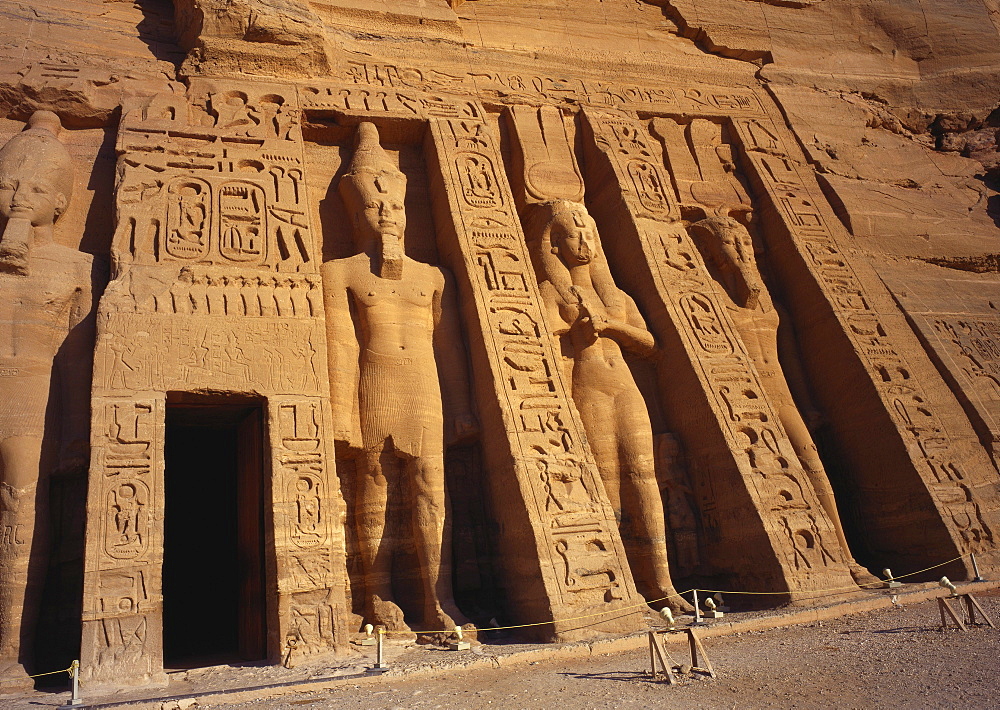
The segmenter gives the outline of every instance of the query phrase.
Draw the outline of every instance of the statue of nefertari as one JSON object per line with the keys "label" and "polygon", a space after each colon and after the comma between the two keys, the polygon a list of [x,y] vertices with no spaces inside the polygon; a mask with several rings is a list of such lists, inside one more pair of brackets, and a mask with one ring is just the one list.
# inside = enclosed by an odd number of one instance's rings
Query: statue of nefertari
{"label": "statue of nefertari", "polygon": [[59,118],[49,111],[37,111],[30,117],[27,129],[9,140],[0,151],[0,359],[0,678],[24,677],[23,663],[29,662],[39,599],[47,561],[48,476],[55,470],[86,471],[93,336],[93,262],[91,256],[53,242],[53,226],[70,202],[74,183],[72,158],[57,137],[61,129]]}
{"label": "statue of nefertari", "polygon": [[652,429],[647,407],[621,351],[625,349],[646,357],[653,353],[656,345],[634,301],[615,284],[600,244],[596,224],[584,205],[565,199],[533,206],[530,248],[543,301],[556,334],[563,340],[564,352],[572,353],[571,387],[573,400],[579,412],[611,504],[618,518],[628,560],[639,589],[646,599],[679,612],[692,610],[689,604],[677,595],[669,575],[664,508],[655,474]]}
{"label": "statue of nefertari", "polygon": [[732,320],[761,378],[763,387],[777,409],[779,419],[814,490],[824,511],[832,522],[853,577],[858,584],[878,581],[852,558],[831,484],[809,429],[792,395],[786,375],[779,359],[779,328],[781,314],[773,302],[757,265],[752,237],[746,227],[734,217],[723,214],[713,214],[691,224],[690,230],[716,277],[725,295]]}
{"label": "statue of nefertari", "polygon": [[[423,587],[424,612],[421,622],[428,631],[450,629],[466,621],[454,604],[450,574],[450,542],[447,538],[444,445],[476,434],[476,424],[469,406],[467,370],[451,276],[446,270],[410,259],[402,248],[406,219],[404,200],[406,180],[381,147],[376,126],[367,122],[359,124],[353,160],[338,186],[353,224],[357,255],[326,262],[322,268],[335,434],[338,443],[358,453],[353,512],[364,580],[365,620],[395,630],[409,630],[394,599],[392,564],[398,541],[407,538],[415,545]],[[410,513],[410,530],[403,534],[394,529],[390,507]],[[445,422],[444,412],[451,412],[451,421]]]}

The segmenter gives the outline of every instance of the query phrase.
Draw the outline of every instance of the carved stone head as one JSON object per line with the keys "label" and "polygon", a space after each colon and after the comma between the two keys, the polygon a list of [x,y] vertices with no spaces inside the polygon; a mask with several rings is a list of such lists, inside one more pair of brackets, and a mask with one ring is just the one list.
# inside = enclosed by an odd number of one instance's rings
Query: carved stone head
{"label": "carved stone head", "polygon": [[74,178],[72,160],[68,151],[57,138],[61,125],[57,115],[49,111],[36,111],[29,120],[28,129],[10,139],[0,151],[0,214],[7,218],[20,218],[28,220],[35,227],[52,225],[65,210],[72,195]]}
{"label": "carved stone head", "polygon": [[729,216],[713,215],[691,224],[691,233],[708,261],[712,262],[723,274],[723,283],[736,303],[749,308],[756,308],[759,297],[764,288],[755,258],[752,238],[746,227],[737,220]]}
{"label": "carved stone head", "polygon": [[731,262],[734,266],[743,265],[755,265],[754,253],[752,239],[746,227],[734,218],[727,216],[717,216],[713,215],[692,224],[692,232],[698,237],[704,248],[713,253],[717,258],[721,258]]}
{"label": "carved stone head", "polygon": [[406,178],[389,159],[379,142],[379,137],[375,124],[364,122],[358,126],[355,152],[347,173],[343,177],[339,185],[340,192],[352,217],[356,238],[363,248],[376,239],[381,243],[382,259],[382,276],[388,278],[400,278],[392,275],[401,267],[402,249],[401,245],[406,225],[404,203]]}
{"label": "carved stone head", "polygon": [[553,254],[558,254],[565,264],[570,267],[590,263],[599,255],[598,235],[596,223],[582,203],[561,200],[552,203],[552,217],[546,229]]}

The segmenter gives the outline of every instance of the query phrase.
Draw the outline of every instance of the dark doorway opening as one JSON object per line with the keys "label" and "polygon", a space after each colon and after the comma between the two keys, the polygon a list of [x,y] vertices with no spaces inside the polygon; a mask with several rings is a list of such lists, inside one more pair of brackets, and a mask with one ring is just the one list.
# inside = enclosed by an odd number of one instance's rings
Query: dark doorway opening
{"label": "dark doorway opening", "polygon": [[163,587],[163,643],[166,668],[194,667],[243,660],[250,661],[266,659],[265,506],[263,402],[241,397],[197,396],[185,393],[170,394],[167,399],[165,447],[165,498]]}

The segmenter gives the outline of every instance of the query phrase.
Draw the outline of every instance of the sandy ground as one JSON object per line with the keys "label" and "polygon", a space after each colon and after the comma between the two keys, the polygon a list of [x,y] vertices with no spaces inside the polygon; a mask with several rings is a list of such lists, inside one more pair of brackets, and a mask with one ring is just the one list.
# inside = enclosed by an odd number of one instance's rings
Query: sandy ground
{"label": "sandy ground", "polygon": [[[539,662],[529,665],[406,679],[388,678],[380,685],[356,685],[349,682],[337,690],[243,703],[243,707],[287,710],[337,708],[393,709],[398,708],[486,708],[507,710],[567,708],[585,709],[665,707],[733,710],[739,708],[1000,708],[1000,631],[977,625],[968,631],[941,631],[937,604],[933,601],[806,625],[706,640],[706,649],[719,676],[715,679],[686,677],[676,686],[648,679],[648,652],[631,652],[576,661]],[[1000,591],[976,595],[985,609],[1000,626]],[[668,650],[679,663],[686,646],[669,646]],[[228,706],[208,704],[200,708],[221,708]]]}
{"label": "sandy ground", "polygon": [[[942,630],[936,601],[930,600],[803,625],[705,639],[704,644],[719,677],[685,676],[674,686],[650,680],[648,650],[569,660],[548,660],[499,667],[455,668],[456,662],[522,649],[521,645],[483,646],[461,655],[419,647],[388,648],[388,661],[398,674],[360,682],[347,677],[330,690],[268,689],[268,697],[213,697],[145,705],[158,710],[260,708],[285,710],[337,708],[395,709],[484,708],[505,710],[639,708],[651,707],[723,709],[752,708],[1000,708],[1000,630],[975,625],[967,632]],[[170,688],[159,691],[160,697],[237,687],[299,682],[314,678],[361,672],[371,661],[360,654],[336,667],[302,665],[292,669],[270,666],[217,666],[172,674]],[[30,696],[0,698],[0,710],[41,710],[65,703],[66,693],[35,693]],[[994,621],[1000,626],[1000,589],[975,593]],[[150,689],[98,698],[84,690],[86,700],[119,700],[150,695]],[[688,662],[686,643],[666,646],[677,663]],[[424,669],[421,675],[405,676],[409,669]]]}

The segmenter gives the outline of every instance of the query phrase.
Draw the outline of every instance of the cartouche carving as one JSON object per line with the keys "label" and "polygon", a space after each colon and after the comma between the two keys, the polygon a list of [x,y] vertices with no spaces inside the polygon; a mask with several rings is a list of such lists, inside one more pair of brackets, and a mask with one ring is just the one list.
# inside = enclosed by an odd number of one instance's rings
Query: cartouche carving
{"label": "cartouche carving", "polygon": [[[58,116],[48,111],[36,111],[29,120],[28,129],[11,139],[0,151],[0,221],[3,231],[0,246],[0,363],[0,676],[11,677],[24,673],[17,661],[28,657],[47,558],[47,470],[41,470],[43,452],[57,441],[61,446],[57,466],[64,469],[85,467],[89,389],[91,337],[89,317],[92,309],[92,259],[87,255],[53,242],[53,227],[71,199],[74,181],[72,157],[57,137],[61,127]],[[47,432],[45,423],[53,375],[57,370],[61,391],[57,394],[63,417],[62,431]],[[122,534],[133,535],[130,522]]]}
{"label": "cartouche carving", "polygon": [[[449,629],[465,621],[452,600],[448,547],[445,543],[446,513],[443,453],[446,435],[449,441],[472,435],[477,428],[467,401],[466,366],[450,275],[442,269],[407,258],[403,249],[405,176],[388,160],[373,123],[358,126],[356,149],[348,172],[340,181],[340,190],[352,218],[358,255],[325,263],[322,268],[328,332],[335,439],[360,452],[354,514],[364,575],[366,620],[396,630],[407,630],[402,613],[393,600],[391,573],[393,552],[387,512],[391,494],[401,486],[411,496],[405,507],[413,511],[412,528],[424,586],[424,625],[431,629]],[[443,411],[455,412],[446,434]]]}

